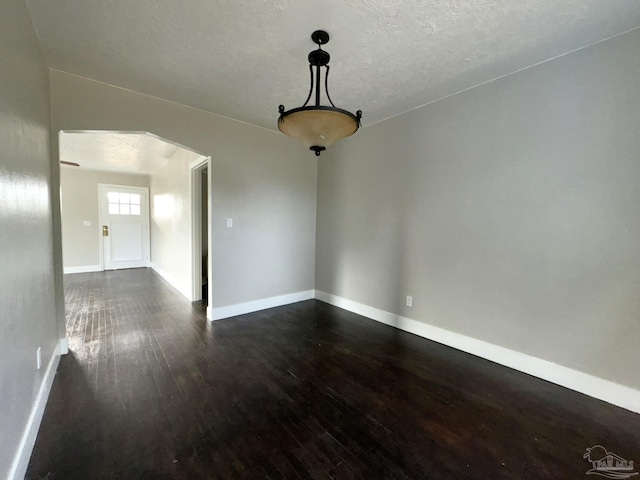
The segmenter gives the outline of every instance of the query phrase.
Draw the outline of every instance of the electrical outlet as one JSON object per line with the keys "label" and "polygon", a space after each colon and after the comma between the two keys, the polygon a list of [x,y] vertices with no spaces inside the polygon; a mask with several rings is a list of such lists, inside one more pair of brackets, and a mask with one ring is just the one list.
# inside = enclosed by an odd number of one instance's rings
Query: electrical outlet
{"label": "electrical outlet", "polygon": [[413,299],[413,297],[411,296],[406,296],[406,306],[411,307],[412,307]]}
{"label": "electrical outlet", "polygon": [[38,347],[36,353],[36,366],[37,370],[40,370],[41,366],[41,347]]}
{"label": "electrical outlet", "polygon": [[233,218],[227,218],[226,223],[227,228],[232,228],[233,226]]}

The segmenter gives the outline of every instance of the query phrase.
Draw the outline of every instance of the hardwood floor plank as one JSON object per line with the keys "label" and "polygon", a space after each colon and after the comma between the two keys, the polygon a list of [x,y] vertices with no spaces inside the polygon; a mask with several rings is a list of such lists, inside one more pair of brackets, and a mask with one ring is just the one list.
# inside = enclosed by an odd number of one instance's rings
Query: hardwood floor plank
{"label": "hardwood floor plank", "polygon": [[590,465],[582,458],[586,448],[598,444],[627,459],[640,462],[640,416],[580,394],[313,300],[209,323],[202,304],[189,302],[150,269],[66,275],[67,334],[71,353],[61,360],[28,470],[27,479],[262,479],[266,478],[341,479],[538,479],[585,478]]}

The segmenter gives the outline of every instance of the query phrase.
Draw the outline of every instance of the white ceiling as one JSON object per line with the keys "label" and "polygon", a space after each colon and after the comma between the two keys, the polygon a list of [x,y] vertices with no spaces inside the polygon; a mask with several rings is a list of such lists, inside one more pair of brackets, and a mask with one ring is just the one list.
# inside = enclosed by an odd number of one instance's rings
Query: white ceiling
{"label": "white ceiling", "polygon": [[90,131],[86,132],[60,132],[60,160],[79,164],[81,168],[97,170],[149,175],[156,170],[162,161],[171,157],[178,151],[184,151],[189,159],[195,160],[203,156],[166,140],[146,132],[111,132]]}
{"label": "white ceiling", "polygon": [[333,36],[325,49],[332,54],[329,88],[336,106],[364,112],[363,125],[370,124],[484,82],[640,26],[640,0],[314,0],[64,0],[27,0],[49,67],[167,99],[275,130],[279,103],[291,108],[303,104],[309,89],[307,53],[315,47],[309,36],[314,29],[324,28]]}

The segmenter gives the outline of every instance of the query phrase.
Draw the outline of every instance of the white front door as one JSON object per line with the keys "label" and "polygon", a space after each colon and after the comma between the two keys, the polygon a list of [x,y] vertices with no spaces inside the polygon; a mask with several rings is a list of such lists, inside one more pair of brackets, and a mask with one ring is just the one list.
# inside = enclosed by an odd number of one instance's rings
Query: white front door
{"label": "white front door", "polygon": [[139,187],[131,187],[99,184],[101,230],[103,253],[103,269],[108,270],[130,268],[145,267],[149,266],[149,224],[148,189]]}

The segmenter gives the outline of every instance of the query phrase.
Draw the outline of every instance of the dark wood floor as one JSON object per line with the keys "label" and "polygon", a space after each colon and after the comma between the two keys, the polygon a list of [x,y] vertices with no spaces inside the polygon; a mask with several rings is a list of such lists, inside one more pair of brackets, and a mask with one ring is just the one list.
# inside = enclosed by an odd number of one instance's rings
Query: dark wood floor
{"label": "dark wood floor", "polygon": [[590,466],[583,457],[586,448],[598,443],[628,460],[640,461],[640,416],[582,395],[375,322],[317,301],[308,301],[208,324],[202,305],[191,304],[152,271],[136,270],[65,276],[71,354],[62,357],[27,475],[28,479],[120,479],[288,478],[561,479],[584,479]]}

